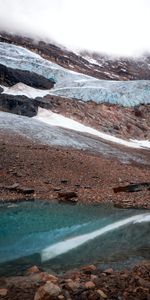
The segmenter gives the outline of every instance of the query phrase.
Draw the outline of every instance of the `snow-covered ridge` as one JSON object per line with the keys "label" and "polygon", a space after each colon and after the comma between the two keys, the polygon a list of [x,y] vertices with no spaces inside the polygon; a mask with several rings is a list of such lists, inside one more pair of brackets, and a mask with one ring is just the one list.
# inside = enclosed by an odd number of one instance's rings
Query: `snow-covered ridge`
{"label": "snow-covered ridge", "polygon": [[43,76],[49,79],[52,78],[55,80],[56,84],[54,88],[49,91],[49,94],[62,96],[68,98],[74,98],[85,101],[89,101],[92,100],[98,103],[105,102],[114,103],[119,104],[125,106],[131,106],[150,103],[150,80],[124,81],[125,82],[113,81],[100,80],[89,76],[68,70],[56,64],[51,62],[44,59],[39,55],[32,52],[22,47],[9,44],[5,43],[0,43],[0,63],[12,68],[18,68],[18,69],[31,71]]}
{"label": "snow-covered ridge", "polygon": [[53,113],[52,111],[44,109],[39,107],[38,111],[38,115],[36,117],[32,117],[35,119],[43,122],[50,125],[57,126],[77,131],[82,132],[88,133],[96,136],[102,139],[125,146],[133,148],[150,148],[150,141],[146,141],[130,140],[131,141],[124,140],[108,134],[103,133],[97,130],[82,124],[69,118],[68,118],[56,113]]}

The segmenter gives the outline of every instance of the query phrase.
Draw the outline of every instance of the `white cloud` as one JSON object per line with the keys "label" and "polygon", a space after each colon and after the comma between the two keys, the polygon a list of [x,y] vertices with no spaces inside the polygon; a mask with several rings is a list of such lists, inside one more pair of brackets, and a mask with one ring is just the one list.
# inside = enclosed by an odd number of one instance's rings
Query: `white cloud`
{"label": "white cloud", "polygon": [[9,30],[10,31],[39,37],[45,39],[53,39],[71,48],[78,49],[86,48],[86,49],[115,54],[128,55],[133,55],[141,53],[144,51],[150,51],[150,41],[149,37],[150,19],[150,0],[31,0],[0,0],[0,28]]}

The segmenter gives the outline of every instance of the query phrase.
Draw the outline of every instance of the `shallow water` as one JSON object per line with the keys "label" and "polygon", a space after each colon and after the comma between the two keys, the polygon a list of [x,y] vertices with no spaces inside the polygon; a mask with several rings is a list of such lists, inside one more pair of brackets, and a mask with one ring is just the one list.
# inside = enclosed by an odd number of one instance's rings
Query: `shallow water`
{"label": "shallow water", "polygon": [[141,260],[150,259],[150,211],[142,210],[132,210],[118,209],[109,205],[94,206],[58,204],[45,202],[25,202],[27,203],[0,205],[0,275],[13,274],[20,274],[26,269],[34,264],[39,266],[46,270],[50,270],[59,272],[65,270],[89,263],[94,263],[100,267],[111,265],[115,268],[119,268],[133,265]]}

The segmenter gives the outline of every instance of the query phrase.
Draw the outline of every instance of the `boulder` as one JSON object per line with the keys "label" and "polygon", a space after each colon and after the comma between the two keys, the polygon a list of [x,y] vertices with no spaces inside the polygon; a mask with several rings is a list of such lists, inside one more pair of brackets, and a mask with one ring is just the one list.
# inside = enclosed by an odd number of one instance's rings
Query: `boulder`
{"label": "boulder", "polygon": [[79,281],[78,280],[74,281],[72,279],[68,279],[64,282],[66,282],[66,287],[71,290],[73,291],[77,290],[80,286]]}
{"label": "boulder", "polygon": [[29,274],[38,273],[40,272],[37,266],[35,265],[31,267],[32,268],[27,269],[26,274],[31,275]]}
{"label": "boulder", "polygon": [[31,117],[37,115],[38,109],[38,103],[35,99],[31,99],[25,96],[21,95],[17,96],[4,94],[0,94],[0,110],[16,114]]}
{"label": "boulder", "polygon": [[91,281],[87,281],[85,284],[85,288],[88,289],[94,289],[95,288],[95,284]]}
{"label": "boulder", "polygon": [[51,283],[53,282],[47,281],[46,284],[45,284],[38,289],[35,294],[34,299],[35,300],[50,300],[56,298],[60,295],[61,291],[60,287],[58,285]]}
{"label": "boulder", "polygon": [[58,195],[58,196],[61,202],[62,201],[69,201],[73,203],[77,203],[78,201],[77,197],[78,197],[76,192],[72,191],[67,191],[63,192],[59,192]]}
{"label": "boulder", "polygon": [[3,297],[5,297],[7,295],[8,291],[7,289],[3,288],[1,289],[0,290],[0,298]]}
{"label": "boulder", "polygon": [[111,268],[109,268],[105,270],[104,271],[105,274],[110,275],[113,273],[113,269]]}
{"label": "boulder", "polygon": [[107,295],[100,289],[99,290],[98,288],[97,293],[102,299],[107,299]]}
{"label": "boulder", "polygon": [[89,265],[81,267],[81,269],[84,273],[89,274],[90,274],[94,271],[96,270],[96,266],[92,265]]}

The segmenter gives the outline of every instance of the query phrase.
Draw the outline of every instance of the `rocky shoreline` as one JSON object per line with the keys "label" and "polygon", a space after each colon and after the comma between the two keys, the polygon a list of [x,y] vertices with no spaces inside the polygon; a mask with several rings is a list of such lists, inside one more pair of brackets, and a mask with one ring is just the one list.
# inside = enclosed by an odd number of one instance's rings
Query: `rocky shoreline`
{"label": "rocky shoreline", "polygon": [[69,271],[61,275],[48,274],[39,270],[36,266],[34,266],[28,270],[23,276],[4,278],[0,278],[0,299],[7,300],[54,300],[58,299],[63,300],[79,299],[100,300],[106,299],[111,300],[150,300],[150,263],[146,262],[141,265],[135,267],[129,270],[115,271],[114,273],[113,269],[99,270],[93,265],[84,266],[82,268]]}
{"label": "rocky shoreline", "polygon": [[[109,159],[99,154],[83,150],[67,149],[60,147],[51,147],[38,144],[22,136],[15,136],[1,132],[1,139],[0,147],[1,155],[1,174],[2,174],[0,186],[1,194],[1,201],[42,200],[65,202],[73,203],[98,204],[103,202],[112,203],[117,206],[128,208],[141,208],[150,209],[149,194],[149,190],[138,191],[135,193],[114,193],[114,188],[120,186],[124,186],[132,182],[136,183],[141,182],[149,181],[150,177],[150,166],[132,162],[129,164],[125,164],[116,159],[110,158]],[[132,300],[150,300],[150,266],[149,262],[143,262],[140,266],[136,266],[129,270],[124,270],[116,272],[111,269],[105,270],[100,270],[93,266],[86,266],[75,270],[71,270],[61,275],[55,274],[48,274],[40,270],[36,267],[32,268],[22,276],[0,278],[0,299],[7,300],[31,300],[64,299],[68,300],[75,299],[85,299]],[[149,159],[149,152],[142,150],[135,150],[144,155]]]}

